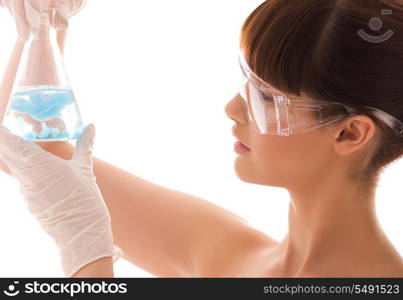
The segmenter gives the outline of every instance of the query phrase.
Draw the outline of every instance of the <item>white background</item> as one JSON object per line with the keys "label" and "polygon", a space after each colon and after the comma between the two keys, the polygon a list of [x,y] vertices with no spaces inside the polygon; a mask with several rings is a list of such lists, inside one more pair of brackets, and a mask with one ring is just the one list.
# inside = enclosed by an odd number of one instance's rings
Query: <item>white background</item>
{"label": "white background", "polygon": [[[214,202],[240,215],[257,228],[280,240],[287,231],[288,194],[284,190],[244,183],[237,178],[233,169],[235,156],[231,131],[233,123],[224,115],[224,105],[237,93],[239,68],[237,61],[240,28],[244,20],[262,1],[207,0],[203,1],[175,0],[136,1],[124,0],[117,1],[89,0],[85,8],[71,19],[65,51],[65,64],[85,123],[94,122],[97,128],[94,155],[155,183],[196,195]],[[16,181],[7,175],[0,173],[0,233],[2,238],[0,250],[0,276],[62,277],[57,247],[28,212]],[[402,215],[403,210],[402,187],[403,163],[398,161],[385,172],[378,188],[377,201],[378,214],[384,229],[399,251],[403,254]],[[0,70],[2,74],[17,35],[13,21],[5,9],[0,9]],[[115,277],[153,277],[148,273],[122,259],[115,264]]]}

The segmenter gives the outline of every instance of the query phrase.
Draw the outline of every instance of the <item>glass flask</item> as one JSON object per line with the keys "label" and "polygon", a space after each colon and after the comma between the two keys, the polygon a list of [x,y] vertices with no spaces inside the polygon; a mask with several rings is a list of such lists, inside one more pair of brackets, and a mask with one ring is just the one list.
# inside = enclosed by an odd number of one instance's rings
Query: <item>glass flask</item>
{"label": "glass flask", "polygon": [[84,130],[80,112],[64,66],[63,59],[57,40],[57,32],[50,24],[49,19],[52,9],[45,9],[40,15],[40,25],[32,31],[29,39],[25,44],[10,97],[8,103],[3,123],[15,134],[31,141],[64,141],[78,138]]}

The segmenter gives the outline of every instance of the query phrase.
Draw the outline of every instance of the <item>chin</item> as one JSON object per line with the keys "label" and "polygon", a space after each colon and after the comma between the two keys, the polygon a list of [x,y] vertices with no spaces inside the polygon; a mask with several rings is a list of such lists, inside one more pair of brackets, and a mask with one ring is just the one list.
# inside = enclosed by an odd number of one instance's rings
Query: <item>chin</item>
{"label": "chin", "polygon": [[251,177],[251,172],[253,172],[253,170],[250,170],[250,165],[243,160],[243,157],[237,157],[234,163],[234,170],[236,174],[239,179],[246,182],[250,182],[252,175]]}
{"label": "chin", "polygon": [[237,157],[234,164],[234,169],[236,174],[239,179],[247,183],[267,186],[278,187],[285,187],[285,182],[279,178],[278,173],[274,172],[271,174],[266,174],[268,173],[262,174],[258,171],[260,170],[255,169],[251,163],[244,160],[243,161],[243,157]]}
{"label": "chin", "polygon": [[243,181],[247,183],[258,184],[262,184],[257,171],[250,162],[250,161],[245,160],[244,157],[237,157],[234,164],[234,170],[238,178]]}

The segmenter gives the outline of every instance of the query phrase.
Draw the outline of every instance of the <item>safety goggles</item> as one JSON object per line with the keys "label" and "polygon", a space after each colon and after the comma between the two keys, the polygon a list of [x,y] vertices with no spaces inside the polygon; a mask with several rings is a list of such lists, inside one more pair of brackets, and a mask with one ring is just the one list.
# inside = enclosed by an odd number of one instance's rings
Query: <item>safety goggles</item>
{"label": "safety goggles", "polygon": [[[239,57],[239,61],[242,72],[242,82],[240,92],[241,96],[245,102],[249,120],[261,134],[268,134],[286,136],[302,133],[337,122],[350,116],[361,114],[354,108],[341,103],[324,101],[298,97],[299,98],[289,98],[258,77],[249,67],[241,51]],[[403,123],[398,119],[383,111],[376,108],[361,105],[372,112],[374,116],[382,121],[393,130],[397,136],[403,137]]]}

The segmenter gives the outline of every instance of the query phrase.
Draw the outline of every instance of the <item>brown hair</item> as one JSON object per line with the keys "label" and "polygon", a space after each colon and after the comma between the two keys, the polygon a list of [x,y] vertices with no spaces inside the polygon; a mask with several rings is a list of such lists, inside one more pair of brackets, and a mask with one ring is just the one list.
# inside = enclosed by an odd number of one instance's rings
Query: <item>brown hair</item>
{"label": "brown hair", "polygon": [[[373,187],[378,181],[380,172],[403,154],[403,139],[396,136],[391,129],[360,105],[374,107],[384,111],[403,121],[403,2],[390,0],[299,0],[295,1],[277,0],[269,0],[264,2],[253,11],[243,24],[241,33],[240,46],[251,69],[260,77],[278,89],[299,96],[303,92],[313,99],[341,102],[358,109],[360,113],[367,115],[373,120],[377,127],[377,132],[370,144],[373,150],[348,174],[351,179],[368,187]],[[394,33],[387,40],[377,43],[366,40],[359,33],[360,29],[373,36],[379,36],[390,29]],[[377,32],[370,27],[370,20],[379,22],[379,18],[385,25]]]}

